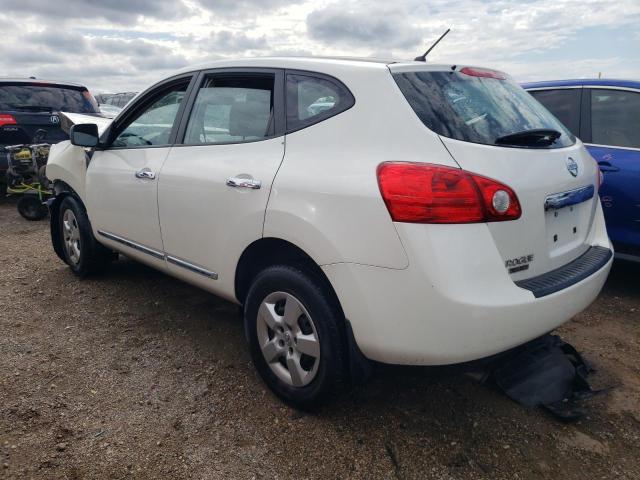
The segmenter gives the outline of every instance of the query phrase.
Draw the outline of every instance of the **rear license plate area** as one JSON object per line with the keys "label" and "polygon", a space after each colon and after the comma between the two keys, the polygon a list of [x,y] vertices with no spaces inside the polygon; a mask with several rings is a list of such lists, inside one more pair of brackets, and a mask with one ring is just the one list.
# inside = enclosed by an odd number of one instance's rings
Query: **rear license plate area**
{"label": "rear license plate area", "polygon": [[584,236],[584,232],[581,231],[581,209],[584,208],[584,204],[577,204],[545,212],[547,238],[547,242],[550,250],[560,249],[581,240]]}
{"label": "rear license plate area", "polygon": [[545,201],[545,219],[548,247],[550,252],[555,252],[559,254],[576,246],[585,239],[590,222],[590,212],[592,204],[591,200],[595,194],[595,188],[592,184],[576,189],[554,194],[547,197]]}

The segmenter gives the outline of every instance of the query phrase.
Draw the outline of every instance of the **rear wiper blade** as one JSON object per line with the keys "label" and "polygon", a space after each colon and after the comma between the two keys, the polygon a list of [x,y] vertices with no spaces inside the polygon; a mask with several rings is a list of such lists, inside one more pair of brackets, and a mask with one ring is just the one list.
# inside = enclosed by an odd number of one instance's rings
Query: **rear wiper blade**
{"label": "rear wiper blade", "polygon": [[534,146],[547,146],[552,144],[561,136],[561,132],[551,129],[530,129],[499,137],[495,140],[495,144],[500,145],[511,145]]}
{"label": "rear wiper blade", "polygon": [[53,107],[41,106],[22,105],[8,104],[7,107],[12,110],[21,111],[26,111],[49,112],[53,112]]}

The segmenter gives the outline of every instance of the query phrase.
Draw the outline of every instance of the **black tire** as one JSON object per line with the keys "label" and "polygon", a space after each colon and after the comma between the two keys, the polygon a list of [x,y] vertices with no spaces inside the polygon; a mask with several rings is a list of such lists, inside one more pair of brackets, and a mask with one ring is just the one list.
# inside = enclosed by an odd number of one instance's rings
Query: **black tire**
{"label": "black tire", "polygon": [[[61,245],[65,261],[69,266],[73,273],[82,278],[92,274],[104,271],[113,257],[113,253],[99,243],[95,238],[92,232],[91,225],[84,207],[80,201],[72,196],[67,196],[62,200],[59,210],[58,225]],[[79,253],[77,259],[73,258],[71,253],[65,242],[65,228],[64,221],[66,211],[72,212],[79,233],[78,238],[78,247]]]}
{"label": "black tire", "polygon": [[39,197],[39,196],[31,194],[25,194],[18,199],[17,206],[18,211],[22,217],[30,221],[37,221],[46,217],[48,213],[48,209],[46,205],[43,204]]}
{"label": "black tire", "polygon": [[[307,410],[318,408],[330,395],[338,392],[346,383],[347,375],[347,355],[343,314],[333,295],[320,279],[295,267],[282,265],[269,267],[257,275],[248,292],[244,306],[244,317],[245,331],[254,365],[269,388],[286,403],[298,409]],[[263,300],[276,292],[284,292],[292,296],[301,303],[313,320],[319,343],[320,353],[316,372],[309,384],[302,386],[294,386],[285,382],[275,374],[263,355],[258,336],[258,312]]]}

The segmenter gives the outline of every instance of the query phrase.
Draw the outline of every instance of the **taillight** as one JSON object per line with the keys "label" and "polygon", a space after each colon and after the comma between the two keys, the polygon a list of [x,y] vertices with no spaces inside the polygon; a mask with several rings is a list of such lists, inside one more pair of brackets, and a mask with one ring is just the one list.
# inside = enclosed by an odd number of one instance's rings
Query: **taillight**
{"label": "taillight", "polygon": [[13,125],[17,124],[17,122],[14,116],[10,114],[0,114],[0,127],[1,127],[5,125]]}
{"label": "taillight", "polygon": [[517,196],[511,188],[497,181],[459,169],[431,164],[399,162],[386,162],[379,165],[377,172],[378,183],[384,201],[393,221],[412,223],[471,223],[513,220],[520,217],[521,209]]}

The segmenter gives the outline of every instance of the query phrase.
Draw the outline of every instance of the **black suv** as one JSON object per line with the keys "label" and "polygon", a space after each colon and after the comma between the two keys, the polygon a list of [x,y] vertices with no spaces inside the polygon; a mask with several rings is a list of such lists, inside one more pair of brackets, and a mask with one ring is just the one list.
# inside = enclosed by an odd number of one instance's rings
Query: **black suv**
{"label": "black suv", "polygon": [[4,147],[8,145],[43,143],[53,144],[68,139],[68,135],[60,128],[61,120],[58,113],[63,112],[101,115],[96,101],[85,86],[69,83],[44,81],[33,79],[0,79],[0,189],[4,185],[7,166],[7,155]]}

